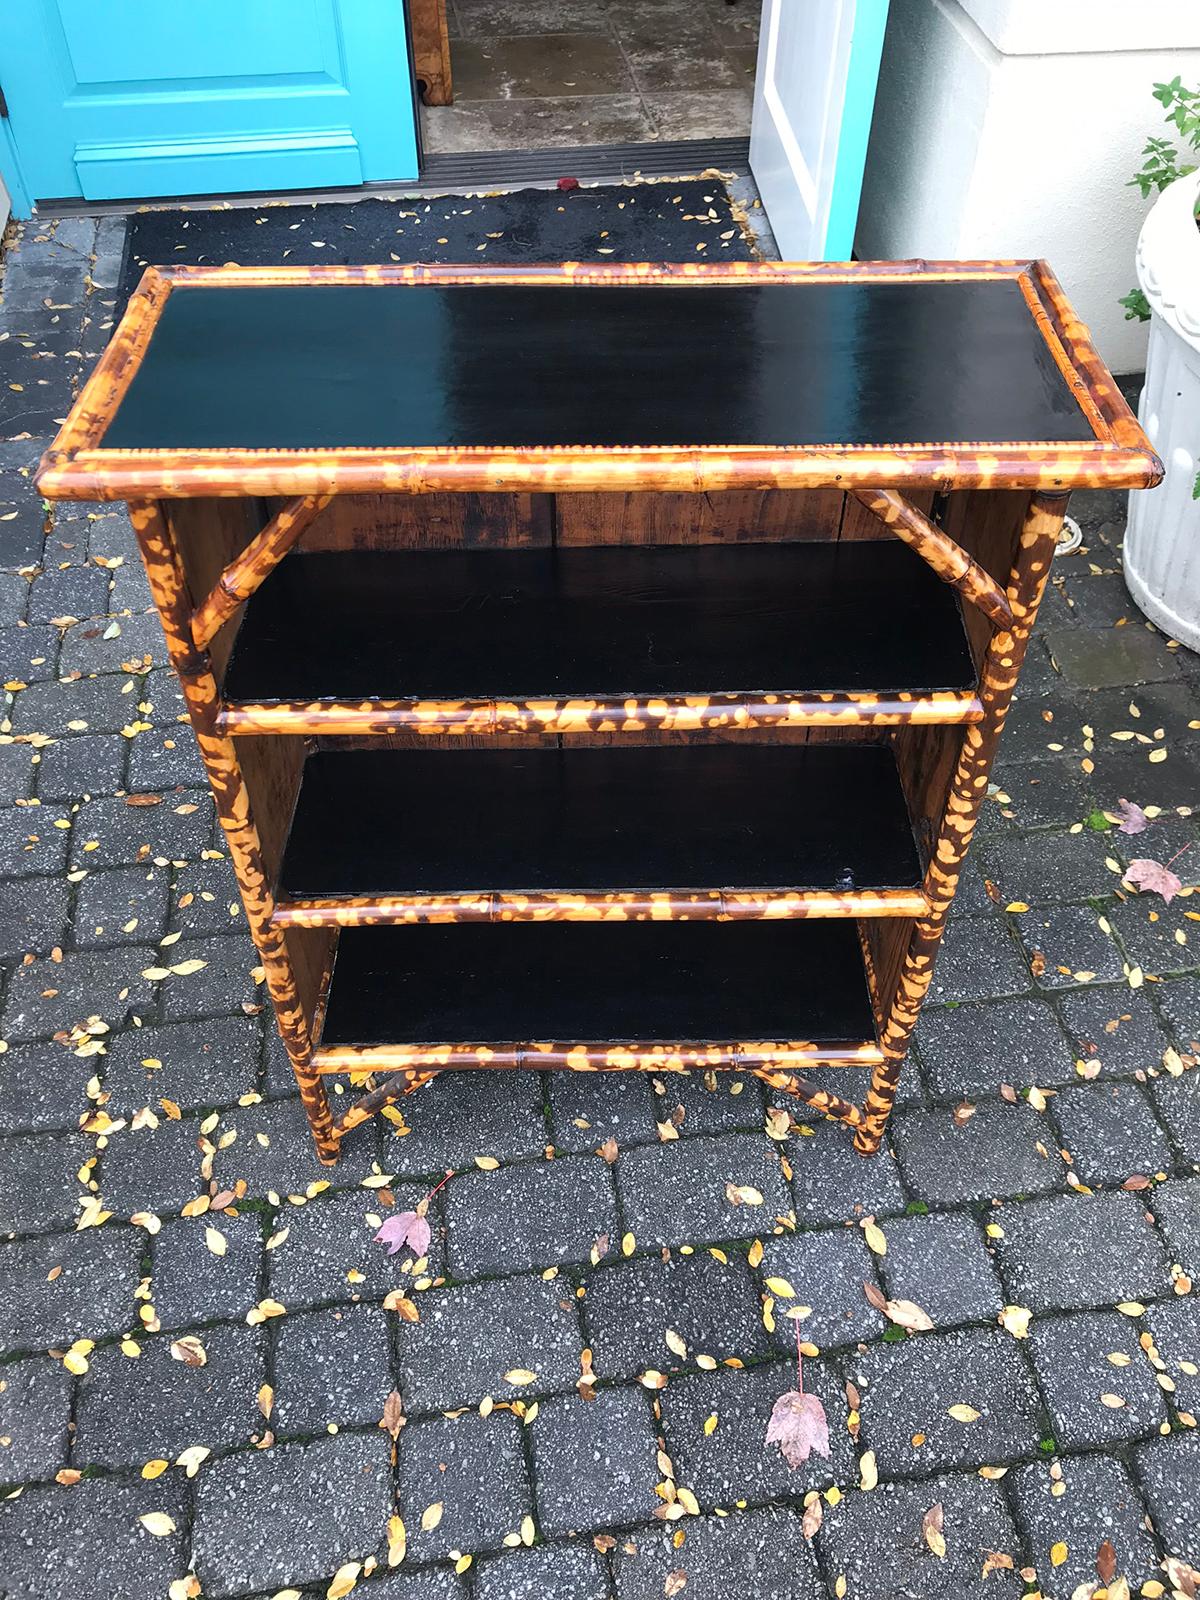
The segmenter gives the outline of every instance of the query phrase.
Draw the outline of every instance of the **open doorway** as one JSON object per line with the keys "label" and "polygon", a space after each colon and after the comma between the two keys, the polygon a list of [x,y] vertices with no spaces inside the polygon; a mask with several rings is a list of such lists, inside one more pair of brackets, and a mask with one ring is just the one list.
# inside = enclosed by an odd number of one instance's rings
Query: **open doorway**
{"label": "open doorway", "polygon": [[749,137],[762,0],[443,0],[452,90],[448,98],[444,83],[425,96],[450,103],[420,105],[422,145],[426,156],[604,146],[631,146]]}

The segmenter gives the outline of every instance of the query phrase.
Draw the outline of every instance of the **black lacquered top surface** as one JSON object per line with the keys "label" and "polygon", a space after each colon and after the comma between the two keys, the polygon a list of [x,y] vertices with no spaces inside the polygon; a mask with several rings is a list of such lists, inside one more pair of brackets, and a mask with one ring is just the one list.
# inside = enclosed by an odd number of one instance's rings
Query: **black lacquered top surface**
{"label": "black lacquered top surface", "polygon": [[343,285],[175,287],[116,416],[101,448],[404,449],[473,446],[756,446],[1089,441],[1094,438],[1014,280],[908,283],[871,281],[693,286]]}

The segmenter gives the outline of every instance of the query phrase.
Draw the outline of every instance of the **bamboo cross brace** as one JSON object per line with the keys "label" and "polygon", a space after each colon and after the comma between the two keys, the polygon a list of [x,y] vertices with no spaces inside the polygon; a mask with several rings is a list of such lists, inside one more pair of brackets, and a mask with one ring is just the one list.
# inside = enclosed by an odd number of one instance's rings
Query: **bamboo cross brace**
{"label": "bamboo cross brace", "polygon": [[898,537],[916,551],[942,580],[958,590],[966,600],[985,613],[998,628],[1006,629],[1012,626],[1012,613],[1004,591],[994,578],[928,517],[896,491],[885,489],[858,489],[850,491],[857,500],[871,511]]}
{"label": "bamboo cross brace", "polygon": [[225,568],[213,589],[193,613],[191,628],[196,648],[203,650],[240,605],[253,595],[332,497],[327,494],[302,496],[290,500],[232,562]]}
{"label": "bamboo cross brace", "polygon": [[[389,1075],[351,1104],[333,1126],[333,1136],[339,1141],[386,1106],[422,1087],[438,1075],[438,1070],[405,1069]],[[858,1129],[864,1119],[862,1109],[827,1091],[821,1090],[793,1074],[765,1068],[752,1069],[751,1074],[776,1089],[800,1099],[817,1112]]]}

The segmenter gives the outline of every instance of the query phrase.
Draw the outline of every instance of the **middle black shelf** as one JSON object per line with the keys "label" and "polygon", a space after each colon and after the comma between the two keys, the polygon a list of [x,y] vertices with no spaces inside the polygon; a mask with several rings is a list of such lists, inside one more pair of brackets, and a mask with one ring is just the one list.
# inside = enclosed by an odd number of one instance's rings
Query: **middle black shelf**
{"label": "middle black shelf", "polygon": [[630,917],[913,916],[925,911],[920,860],[891,747],[883,743],[752,744],[738,741],[717,744],[449,750],[331,749],[308,757],[277,890],[277,922],[338,925],[435,920],[590,920],[605,914]]}

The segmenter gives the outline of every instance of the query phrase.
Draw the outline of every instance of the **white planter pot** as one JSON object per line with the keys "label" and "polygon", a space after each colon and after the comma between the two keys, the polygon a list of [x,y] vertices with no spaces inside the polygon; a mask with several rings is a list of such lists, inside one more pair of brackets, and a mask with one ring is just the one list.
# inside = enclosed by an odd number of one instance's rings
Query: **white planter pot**
{"label": "white planter pot", "polygon": [[1192,499],[1200,452],[1200,233],[1193,218],[1200,194],[1200,171],[1175,181],[1161,195],[1144,223],[1137,249],[1137,277],[1152,309],[1146,380],[1139,407],[1140,422],[1167,470],[1163,483],[1152,492],[1131,493],[1123,568],[1130,593],[1144,613],[1169,636],[1200,652],[1200,500]]}

